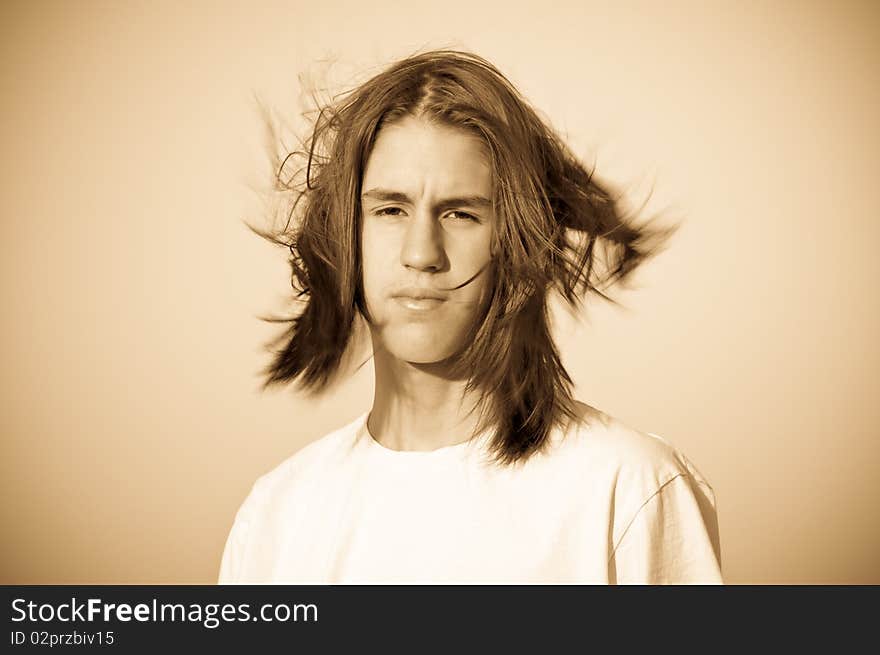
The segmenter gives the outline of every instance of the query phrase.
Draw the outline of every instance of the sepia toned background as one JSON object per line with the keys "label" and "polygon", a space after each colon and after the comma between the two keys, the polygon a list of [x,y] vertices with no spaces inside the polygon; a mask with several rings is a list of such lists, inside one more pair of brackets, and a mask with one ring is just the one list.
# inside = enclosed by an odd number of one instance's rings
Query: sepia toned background
{"label": "sepia toned background", "polygon": [[284,309],[289,275],[284,254],[248,232],[244,220],[259,224],[269,170],[257,97],[283,115],[298,108],[301,72],[343,83],[417,50],[443,46],[471,49],[495,62],[587,161],[638,204],[680,218],[683,225],[669,248],[642,270],[633,289],[618,294],[625,310],[593,302],[579,320],[560,314],[558,340],[582,400],[679,446],[713,484],[718,500],[725,579],[730,583],[880,583],[880,292],[880,196],[880,45],[880,10],[874,2],[732,2],[546,3],[472,2],[42,2],[0,3],[0,144],[0,305],[2,316],[0,387],[0,583],[213,583],[233,515],[255,479],[307,443],[369,408],[372,380],[369,365],[330,397],[313,402],[289,390],[260,393],[258,371],[268,361],[262,346],[277,330],[256,317]]}

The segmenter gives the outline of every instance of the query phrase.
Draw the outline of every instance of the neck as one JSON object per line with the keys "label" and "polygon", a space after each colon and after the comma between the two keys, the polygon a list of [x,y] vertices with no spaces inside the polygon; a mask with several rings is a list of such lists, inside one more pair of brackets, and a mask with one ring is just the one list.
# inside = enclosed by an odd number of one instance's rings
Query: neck
{"label": "neck", "polygon": [[395,450],[426,451],[457,444],[467,440],[473,435],[477,422],[477,412],[472,411],[475,405],[474,393],[465,394],[466,380],[450,379],[442,364],[413,364],[399,360],[385,350],[374,353],[375,386],[374,399],[367,426],[372,437],[385,447]]}

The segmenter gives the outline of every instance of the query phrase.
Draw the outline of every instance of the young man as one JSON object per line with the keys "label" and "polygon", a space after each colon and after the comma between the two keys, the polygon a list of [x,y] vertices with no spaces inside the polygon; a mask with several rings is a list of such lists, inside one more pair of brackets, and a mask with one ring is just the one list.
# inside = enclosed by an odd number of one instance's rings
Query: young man
{"label": "young man", "polygon": [[[400,61],[321,112],[305,153],[304,177],[281,185],[293,194],[290,216],[296,221],[279,234],[261,234],[290,249],[294,286],[303,302],[267,372],[267,385],[296,380],[309,390],[324,390],[343,368],[359,325],[368,327],[375,367],[375,397],[369,413],[312,443],[257,480],[235,519],[221,563],[220,583],[720,583],[719,543],[713,491],[688,460],[659,437],[635,430],[596,409],[575,401],[548,328],[547,296],[556,291],[572,304],[604,283],[621,281],[654,250],[664,233],[628,224],[610,197],[492,65],[468,53],[434,51]],[[595,262],[598,247],[604,247],[606,275],[600,279]]]}

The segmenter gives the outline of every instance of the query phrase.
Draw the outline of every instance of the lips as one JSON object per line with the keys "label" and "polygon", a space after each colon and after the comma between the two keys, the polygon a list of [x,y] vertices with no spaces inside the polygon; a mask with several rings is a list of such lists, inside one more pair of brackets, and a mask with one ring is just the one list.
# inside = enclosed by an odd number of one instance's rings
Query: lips
{"label": "lips", "polygon": [[442,304],[446,299],[446,294],[432,289],[426,288],[411,287],[398,290],[392,294],[392,298],[401,306],[411,311],[420,312],[428,311],[436,308]]}
{"label": "lips", "polygon": [[417,300],[437,300],[442,301],[446,299],[446,294],[429,288],[413,287],[409,287],[398,290],[391,295],[395,298],[401,298]]}

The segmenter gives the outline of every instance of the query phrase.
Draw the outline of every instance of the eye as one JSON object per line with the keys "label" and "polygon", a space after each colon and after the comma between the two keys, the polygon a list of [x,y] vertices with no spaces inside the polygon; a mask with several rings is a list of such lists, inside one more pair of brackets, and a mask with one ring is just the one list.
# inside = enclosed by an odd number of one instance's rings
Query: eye
{"label": "eye", "polygon": [[381,216],[400,216],[403,212],[401,207],[385,207],[377,209],[373,211],[374,215]]}
{"label": "eye", "polygon": [[473,215],[466,212],[456,210],[448,213],[445,216],[456,220],[474,222],[478,223],[481,222],[479,218]]}

